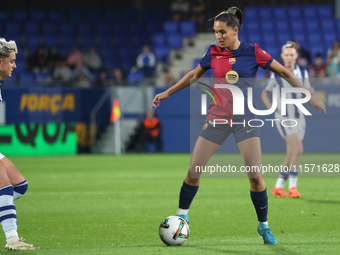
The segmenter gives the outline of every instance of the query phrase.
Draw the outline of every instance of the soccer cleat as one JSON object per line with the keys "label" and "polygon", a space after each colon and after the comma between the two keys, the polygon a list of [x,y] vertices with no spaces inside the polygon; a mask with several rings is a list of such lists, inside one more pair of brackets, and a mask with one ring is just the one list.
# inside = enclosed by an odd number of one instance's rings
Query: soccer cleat
{"label": "soccer cleat", "polygon": [[271,232],[268,226],[268,224],[264,224],[260,222],[258,227],[257,230],[258,234],[263,238],[264,242],[264,244],[277,244],[277,241],[273,234]]}
{"label": "soccer cleat", "polygon": [[22,242],[25,240],[22,238],[21,237],[18,241],[12,244],[6,244],[5,249],[10,250],[39,250],[39,247],[37,247],[31,244],[29,244]]}
{"label": "soccer cleat", "polygon": [[289,196],[285,191],[283,188],[277,188],[275,185],[272,192],[273,196],[278,197],[289,197]]}
{"label": "soccer cleat", "polygon": [[300,198],[301,196],[296,187],[293,187],[289,189],[289,197],[292,198]]}
{"label": "soccer cleat", "polygon": [[187,222],[188,225],[190,221],[188,215],[184,214],[180,214],[182,215],[175,215],[182,218]]}

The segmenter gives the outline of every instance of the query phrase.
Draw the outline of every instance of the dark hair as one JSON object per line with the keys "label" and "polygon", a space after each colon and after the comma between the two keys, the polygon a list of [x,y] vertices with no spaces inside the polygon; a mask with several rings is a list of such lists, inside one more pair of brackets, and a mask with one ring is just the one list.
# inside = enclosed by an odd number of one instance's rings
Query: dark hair
{"label": "dark hair", "polygon": [[238,7],[234,6],[227,9],[227,10],[220,13],[213,18],[214,22],[219,21],[225,22],[227,25],[228,26],[233,28],[238,27],[239,31],[242,24],[243,18],[243,12]]}

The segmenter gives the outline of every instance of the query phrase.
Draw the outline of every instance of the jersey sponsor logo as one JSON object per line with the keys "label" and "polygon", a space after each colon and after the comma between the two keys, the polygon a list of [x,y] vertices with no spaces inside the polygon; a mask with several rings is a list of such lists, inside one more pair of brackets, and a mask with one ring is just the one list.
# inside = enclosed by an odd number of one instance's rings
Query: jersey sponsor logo
{"label": "jersey sponsor logo", "polygon": [[239,76],[237,72],[235,71],[230,71],[226,74],[226,78],[225,76],[227,82],[230,84],[234,84],[239,80]]}
{"label": "jersey sponsor logo", "polygon": [[217,59],[222,57],[224,56],[216,56]]}
{"label": "jersey sponsor logo", "polygon": [[229,58],[229,64],[232,65],[236,63],[236,58]]}

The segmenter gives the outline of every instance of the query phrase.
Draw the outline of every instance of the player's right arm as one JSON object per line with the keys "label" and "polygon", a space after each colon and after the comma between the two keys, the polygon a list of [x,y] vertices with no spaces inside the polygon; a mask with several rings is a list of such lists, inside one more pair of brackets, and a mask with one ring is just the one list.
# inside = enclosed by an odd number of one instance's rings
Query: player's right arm
{"label": "player's right arm", "polygon": [[200,64],[195,69],[189,72],[179,81],[174,85],[165,91],[156,95],[154,98],[152,104],[153,102],[152,108],[158,108],[160,104],[161,101],[167,98],[178,91],[188,87],[190,86],[190,80],[193,79],[198,79],[202,77],[206,72],[207,70],[202,69]]}

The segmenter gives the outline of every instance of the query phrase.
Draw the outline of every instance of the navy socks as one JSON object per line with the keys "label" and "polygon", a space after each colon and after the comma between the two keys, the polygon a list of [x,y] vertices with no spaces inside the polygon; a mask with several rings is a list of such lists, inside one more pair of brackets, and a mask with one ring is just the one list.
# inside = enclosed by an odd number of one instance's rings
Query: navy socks
{"label": "navy socks", "polygon": [[251,198],[255,208],[259,222],[265,222],[267,221],[268,207],[268,202],[267,189],[263,190],[265,191],[259,192],[250,191]]}

